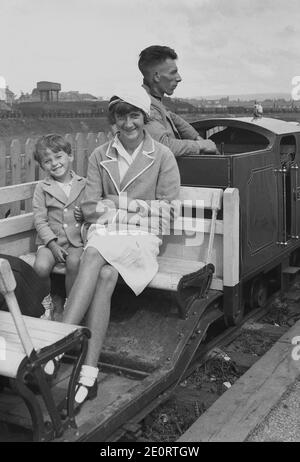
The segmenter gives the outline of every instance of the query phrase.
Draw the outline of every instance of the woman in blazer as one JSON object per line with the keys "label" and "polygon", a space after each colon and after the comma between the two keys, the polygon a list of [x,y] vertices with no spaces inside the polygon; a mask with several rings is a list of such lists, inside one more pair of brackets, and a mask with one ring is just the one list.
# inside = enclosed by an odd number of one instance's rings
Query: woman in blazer
{"label": "woman in blazer", "polygon": [[109,110],[111,122],[116,125],[118,132],[114,139],[96,149],[90,156],[86,188],[81,206],[85,220],[89,226],[85,250],[81,260],[79,272],[67,302],[64,318],[65,322],[78,324],[86,314],[87,323],[92,333],[85,362],[81,370],[75,400],[79,407],[86,399],[94,398],[97,393],[98,360],[109,321],[111,297],[120,274],[136,295],[140,294],[153,278],[158,270],[157,256],[161,242],[160,235],[167,231],[176,211],[180,185],[180,177],[175,157],[168,148],[153,140],[145,129],[145,122],[150,112],[150,97],[141,89],[132,96],[115,96],[110,100]]}

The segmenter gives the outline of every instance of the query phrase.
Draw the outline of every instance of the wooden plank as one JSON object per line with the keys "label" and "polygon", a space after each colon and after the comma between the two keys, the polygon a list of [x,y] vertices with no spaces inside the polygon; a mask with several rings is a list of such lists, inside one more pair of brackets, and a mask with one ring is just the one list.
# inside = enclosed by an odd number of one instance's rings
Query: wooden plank
{"label": "wooden plank", "polygon": [[34,193],[35,188],[38,181],[34,181],[34,182],[18,184],[19,185],[14,185],[3,187],[0,190],[0,205],[3,204],[7,204],[14,201],[32,198]]}
{"label": "wooden plank", "polygon": [[46,174],[44,170],[43,170],[39,164],[38,163],[37,172],[38,176],[38,180],[41,180],[45,178]]}
{"label": "wooden plank", "polygon": [[226,352],[230,359],[232,361],[237,365],[240,367],[248,369],[254,365],[257,361],[259,357],[252,354],[238,352],[236,351],[230,351],[230,348],[226,348]]}
{"label": "wooden plank", "polygon": [[97,138],[97,134],[93,133],[88,133],[87,138],[87,152],[88,158],[90,155],[98,145]]}
{"label": "wooden plank", "polygon": [[[0,187],[2,187],[6,185],[6,147],[4,141],[0,139]],[[0,204],[0,218],[4,218],[9,209],[8,205],[3,205],[2,207]],[[1,194],[0,196],[0,202],[1,200]]]}
{"label": "wooden plank", "polygon": [[[25,146],[25,182],[28,183],[33,182],[35,179],[35,161],[33,157],[33,152],[35,143],[33,139],[29,137],[26,141]],[[28,212],[32,211],[32,198],[30,197],[31,198],[25,200],[25,211]]]}
{"label": "wooden plank", "polygon": [[[23,315],[24,321],[28,330],[35,336],[34,332],[38,333],[37,334],[37,338],[45,336],[46,340],[52,338],[58,340],[62,338],[79,329],[83,329],[81,326],[42,319]],[[8,312],[0,311],[0,323],[2,328],[8,332],[16,332],[15,326],[12,319],[11,314]]]}
{"label": "wooden plank", "polygon": [[[180,201],[190,201],[195,204],[194,207],[209,209],[212,207],[213,198],[215,198],[219,209],[222,207],[223,190],[216,188],[208,188],[188,187],[184,186],[180,188]],[[197,207],[197,203],[199,204]]]}
{"label": "wooden plank", "polygon": [[223,264],[224,286],[233,287],[238,284],[239,280],[239,191],[235,188],[228,188],[224,191],[223,206]]}
{"label": "wooden plank", "polygon": [[[11,236],[5,237],[0,239],[0,253],[15,256],[19,256],[27,252],[31,252],[36,248],[33,230]],[[1,230],[1,221],[0,223],[0,232]]]}
{"label": "wooden plank", "polygon": [[245,322],[241,328],[244,330],[252,331],[259,331],[259,332],[272,337],[278,339],[283,335],[289,330],[289,327],[284,326],[280,326],[265,324],[253,322]]}
{"label": "wooden plank", "polygon": [[[211,226],[211,220],[202,218],[203,219],[199,219],[188,217],[178,217],[174,222],[173,226],[174,234],[179,235],[180,231],[184,230],[183,234],[188,233],[193,233],[198,232],[209,233]],[[223,221],[218,220],[216,221],[215,234],[223,235]]]}
{"label": "wooden plank", "polygon": [[106,133],[102,132],[98,132],[97,137],[97,142],[98,146],[105,144],[108,140],[108,137]]}
{"label": "wooden plank", "polygon": [[86,151],[87,153],[86,137],[87,136],[82,133],[77,133],[75,140],[77,157],[76,158],[76,173],[81,176],[85,176],[87,171],[87,158]]}
{"label": "wooden plank", "polygon": [[[14,139],[11,144],[10,152],[11,164],[11,183],[14,184],[20,184],[21,182],[21,145],[19,140],[18,139]],[[11,210],[10,216],[11,215],[18,215],[20,212],[21,206],[20,201],[16,201],[18,202],[12,204],[10,208]]]}
{"label": "wooden plank", "polygon": [[4,141],[0,139],[0,187],[5,186],[6,184],[6,147]]}
{"label": "wooden plank", "polygon": [[28,214],[19,215],[0,220],[0,238],[19,234],[27,231],[34,230],[33,213],[26,213]]}
{"label": "wooden plank", "polygon": [[178,274],[182,275],[194,272],[198,270],[204,266],[204,262],[190,261],[180,259],[165,257],[158,257],[159,267],[159,271]]}
{"label": "wooden plank", "polygon": [[66,134],[64,137],[65,141],[69,142],[71,146],[71,151],[74,159],[72,167],[76,173],[77,169],[77,146],[75,142],[74,136],[71,134]]}
{"label": "wooden plank", "polygon": [[291,386],[300,375],[300,361],[293,360],[292,353],[293,347],[292,338],[299,336],[300,325],[299,321],[260,359],[226,392],[215,402],[211,408],[194,423],[186,433],[179,438],[179,442],[218,442],[245,441],[254,428],[266,417],[270,411],[278,402],[289,386]]}

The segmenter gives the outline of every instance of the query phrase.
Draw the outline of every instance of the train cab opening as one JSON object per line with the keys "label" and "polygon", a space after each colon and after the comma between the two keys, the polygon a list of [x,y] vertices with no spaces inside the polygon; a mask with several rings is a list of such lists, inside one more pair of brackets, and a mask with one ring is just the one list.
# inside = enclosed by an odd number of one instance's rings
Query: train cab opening
{"label": "train cab opening", "polygon": [[268,147],[270,143],[269,139],[262,135],[254,131],[247,129],[238,127],[226,126],[216,126],[205,130],[204,137],[215,142],[221,154],[237,154],[256,151],[264,149]]}

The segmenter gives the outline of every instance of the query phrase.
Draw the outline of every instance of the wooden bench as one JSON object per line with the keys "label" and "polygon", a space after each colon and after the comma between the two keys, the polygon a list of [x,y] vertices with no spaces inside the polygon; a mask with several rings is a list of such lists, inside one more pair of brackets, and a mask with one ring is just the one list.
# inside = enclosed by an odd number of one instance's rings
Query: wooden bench
{"label": "wooden bench", "polygon": [[[73,325],[44,320],[27,316],[22,316],[14,292],[16,284],[8,260],[0,258],[0,291],[5,297],[9,312],[0,311],[0,383],[3,388],[3,378],[7,379],[11,386],[24,400],[31,415],[33,426],[33,441],[46,441],[62,435],[63,431],[70,426],[76,427],[74,408],[74,401],[76,381],[87,349],[87,340],[90,334],[88,329]],[[49,360],[53,360],[58,355],[64,353],[71,349],[77,348],[80,346],[81,351],[74,365],[69,381],[67,393],[61,402],[57,405],[54,401],[51,391],[51,387],[46,378],[44,366]],[[40,394],[52,422],[45,423],[44,419],[41,404],[36,394]],[[66,411],[63,419],[60,413],[63,407]]]}
{"label": "wooden bench", "polygon": [[[159,257],[159,271],[149,285],[150,288],[166,290],[176,293],[179,304],[180,312],[183,317],[187,315],[193,299],[204,296],[209,288],[222,291],[224,287],[233,288],[239,283],[239,197],[238,190],[234,188],[221,189],[211,188],[181,187],[180,199],[183,205],[181,215],[176,221],[169,235],[164,236]],[[19,256],[33,266],[35,256],[35,233],[31,208],[31,201],[37,181],[29,183],[0,188],[0,205],[22,200],[26,203],[23,211],[19,208],[19,214],[0,220],[0,253],[4,252]],[[64,274],[65,270],[63,265],[57,265],[52,272],[59,274]],[[205,274],[207,267],[209,271]]]}
{"label": "wooden bench", "polygon": [[[0,387],[9,384],[24,400],[30,413],[33,424],[33,440],[38,441],[50,440],[59,435],[69,426],[76,426],[74,412],[74,401],[76,381],[87,350],[87,341],[90,334],[89,330],[80,326],[64,324],[26,316],[22,316],[12,291],[15,283],[11,272],[8,292],[10,292],[7,304],[10,310],[14,310],[15,313],[0,311]],[[0,220],[0,231],[1,253],[18,256],[32,249],[34,239],[32,213],[26,211],[31,209],[31,202],[36,182],[26,184],[0,188],[0,206],[14,203],[10,210],[17,215]],[[50,360],[62,353],[76,349],[78,353],[70,378],[67,393],[60,403],[56,404],[53,399],[50,386],[47,381],[43,366]],[[45,423],[41,407],[40,396],[43,401],[51,421]],[[25,210],[21,210],[20,205],[15,203],[24,199]],[[5,282],[0,273],[0,288],[5,288]],[[59,411],[64,407],[66,411],[63,420]],[[7,260],[1,259],[1,265],[9,264]],[[7,299],[7,293],[4,294]]]}

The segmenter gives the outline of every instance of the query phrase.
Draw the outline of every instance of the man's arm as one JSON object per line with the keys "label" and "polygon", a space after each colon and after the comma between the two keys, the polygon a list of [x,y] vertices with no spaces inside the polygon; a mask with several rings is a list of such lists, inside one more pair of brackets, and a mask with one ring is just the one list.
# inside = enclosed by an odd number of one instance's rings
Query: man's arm
{"label": "man's arm", "polygon": [[168,112],[169,117],[171,118],[179,134],[182,139],[196,140],[200,137],[199,136],[198,132],[186,121],[183,118],[176,114],[172,112]]}
{"label": "man's arm", "polygon": [[217,149],[215,143],[211,140],[207,140],[201,137],[197,131],[186,121],[181,117],[173,112],[169,112],[169,116],[171,117],[174,124],[181,138],[186,139],[193,140],[199,142],[200,150],[199,154],[217,154]]}
{"label": "man's arm", "polygon": [[184,139],[180,140],[175,138],[173,134],[166,129],[163,124],[156,120],[151,120],[145,127],[149,133],[154,139],[163,144],[167,146],[176,157],[180,157],[186,155],[195,155],[204,154],[208,153],[215,154],[216,152],[215,144],[210,140],[192,140]]}
{"label": "man's arm", "polygon": [[[151,120],[147,123],[146,128],[152,137],[169,148],[176,157],[180,157],[186,155],[196,155],[209,153],[214,154],[216,153],[216,148],[214,143],[209,140],[202,140],[196,131],[186,122],[178,116],[182,122],[178,128],[178,132],[187,136],[189,134],[194,139],[176,139],[170,123],[166,118],[163,114],[163,108],[161,111],[153,105],[151,107]],[[167,122],[170,125],[170,129],[166,126]],[[172,119],[174,126],[175,124],[173,117]],[[168,113],[168,117],[170,117],[170,113]]]}

